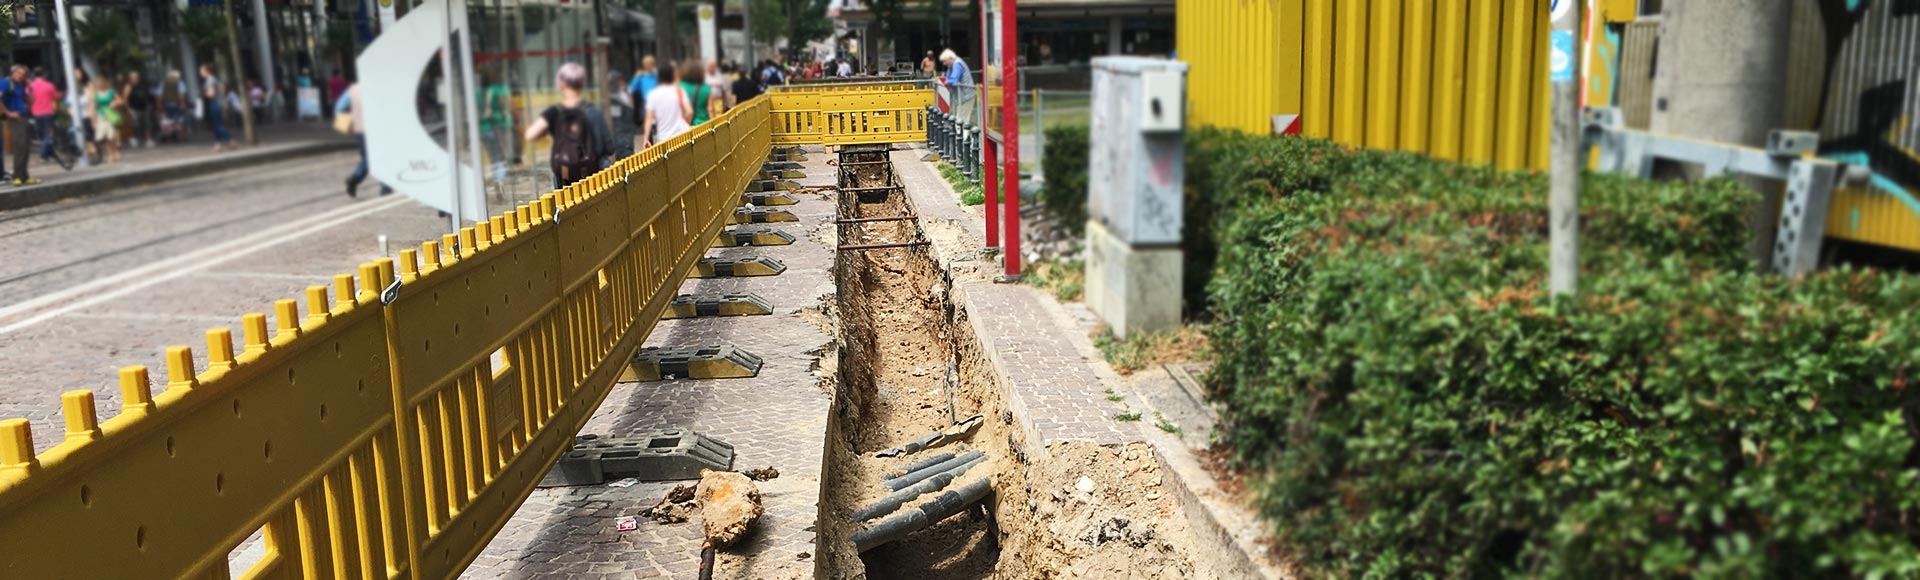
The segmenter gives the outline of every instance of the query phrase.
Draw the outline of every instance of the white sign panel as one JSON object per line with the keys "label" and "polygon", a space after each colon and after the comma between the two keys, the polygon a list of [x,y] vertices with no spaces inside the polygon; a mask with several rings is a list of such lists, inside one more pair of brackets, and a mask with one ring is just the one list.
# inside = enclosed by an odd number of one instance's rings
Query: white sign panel
{"label": "white sign panel", "polygon": [[[361,79],[359,86],[370,174],[380,182],[435,209],[453,213],[455,208],[450,157],[442,142],[434,138],[422,123],[415,106],[416,88],[429,63],[437,58],[446,37],[445,0],[429,0],[413,9],[365,49],[357,61]],[[482,195],[480,174],[473,166],[463,163],[458,166],[461,189],[460,218],[471,222],[488,219]]]}
{"label": "white sign panel", "polygon": [[716,61],[718,57],[718,40],[716,30],[715,12],[711,4],[703,3],[698,6],[698,28],[703,61]]}

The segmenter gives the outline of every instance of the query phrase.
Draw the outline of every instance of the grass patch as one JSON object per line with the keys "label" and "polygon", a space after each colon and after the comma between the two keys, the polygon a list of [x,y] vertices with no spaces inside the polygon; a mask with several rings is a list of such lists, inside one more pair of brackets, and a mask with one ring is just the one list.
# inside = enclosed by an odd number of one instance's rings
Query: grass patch
{"label": "grass patch", "polygon": [[1157,412],[1156,417],[1155,427],[1166,433],[1178,435],[1182,432],[1182,428],[1168,421]]}
{"label": "grass patch", "polygon": [[1061,302],[1071,302],[1081,300],[1085,282],[1085,268],[1083,260],[1076,260],[1045,261],[1032,264],[1025,279],[1027,283],[1047,291]]}
{"label": "grass patch", "polygon": [[1189,325],[1169,332],[1157,333],[1137,333],[1123,340],[1116,337],[1104,326],[1095,332],[1094,344],[1111,366],[1123,376],[1161,364],[1194,360],[1204,358],[1209,350],[1205,326]]}
{"label": "grass patch", "polygon": [[940,174],[955,190],[959,195],[959,204],[966,206],[976,206],[982,204],[986,201],[983,186],[967,179],[959,170],[949,163],[943,162],[937,166]]}
{"label": "grass patch", "polygon": [[1122,413],[1114,415],[1114,418],[1119,421],[1126,422],[1136,422],[1142,419],[1142,414],[1137,412],[1130,412],[1126,413]]}

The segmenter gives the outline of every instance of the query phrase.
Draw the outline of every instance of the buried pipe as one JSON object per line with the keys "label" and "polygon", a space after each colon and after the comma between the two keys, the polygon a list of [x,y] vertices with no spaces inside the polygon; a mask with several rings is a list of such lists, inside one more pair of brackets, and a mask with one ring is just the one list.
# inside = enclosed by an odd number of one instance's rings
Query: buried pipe
{"label": "buried pipe", "polygon": [[984,457],[984,453],[978,450],[961,454],[937,464],[923,468],[913,470],[899,477],[883,481],[883,485],[890,490],[897,491],[915,484],[934,476],[954,469]]}
{"label": "buried pipe", "polygon": [[928,468],[954,458],[955,453],[943,453],[923,460],[910,465],[902,469],[887,473],[883,475],[883,479],[891,480],[915,472]]}
{"label": "buried pipe", "polygon": [[941,445],[961,438],[968,437],[984,423],[984,416],[977,414],[945,429],[932,432],[919,437],[901,446],[887,449],[876,453],[874,456],[884,458],[910,454]]}
{"label": "buried pipe", "polygon": [[982,499],[991,489],[990,478],[984,477],[945,492],[927,503],[853,534],[851,539],[858,552],[864,552],[874,547],[898,540],[913,532],[924,528],[958,513]]}
{"label": "buried pipe", "polygon": [[949,470],[939,472],[920,482],[904,489],[899,490],[852,514],[852,520],[862,522],[890,514],[906,503],[922,495],[943,489],[970,468],[984,462],[986,457],[982,455]]}

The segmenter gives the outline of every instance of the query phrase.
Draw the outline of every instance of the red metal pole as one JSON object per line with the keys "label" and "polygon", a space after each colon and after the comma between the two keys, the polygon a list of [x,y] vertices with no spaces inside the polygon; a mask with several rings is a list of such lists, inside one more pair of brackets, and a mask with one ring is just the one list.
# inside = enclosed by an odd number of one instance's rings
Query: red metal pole
{"label": "red metal pole", "polygon": [[1019,88],[1017,66],[1020,43],[1017,34],[1017,0],[1002,0],[1002,31],[1001,74],[1003,91],[1002,132],[1005,150],[1004,163],[1005,185],[1001,191],[1007,192],[1004,207],[1004,254],[1005,274],[1009,277],[1018,277],[1021,271],[1019,197],[1019,139],[1020,131],[1017,105]]}
{"label": "red metal pole", "polygon": [[998,179],[999,175],[998,165],[999,153],[996,143],[985,137],[986,133],[983,129],[981,145],[984,149],[982,168],[983,175],[981,182],[985,199],[986,247],[1000,247],[997,191],[999,187]]}
{"label": "red metal pole", "polygon": [[985,247],[1000,247],[998,215],[998,152],[987,130],[987,77],[984,73],[988,64],[987,56],[992,50],[991,21],[988,17],[992,3],[982,1],[980,18],[981,26],[981,51],[977,64],[982,72],[981,83],[970,87],[977,90],[973,100],[977,103],[981,139],[978,144],[983,148],[981,175],[981,182],[985,199]]}

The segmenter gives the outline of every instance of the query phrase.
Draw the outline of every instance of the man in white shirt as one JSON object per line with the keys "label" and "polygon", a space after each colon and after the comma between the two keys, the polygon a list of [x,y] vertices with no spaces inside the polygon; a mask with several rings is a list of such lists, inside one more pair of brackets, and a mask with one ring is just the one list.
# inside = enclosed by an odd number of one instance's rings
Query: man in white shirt
{"label": "man in white shirt", "polygon": [[690,130],[690,123],[693,113],[692,104],[678,82],[678,74],[671,62],[660,66],[658,72],[658,86],[645,96],[645,126],[641,134],[651,137],[643,140],[643,149],[668,140]]}

